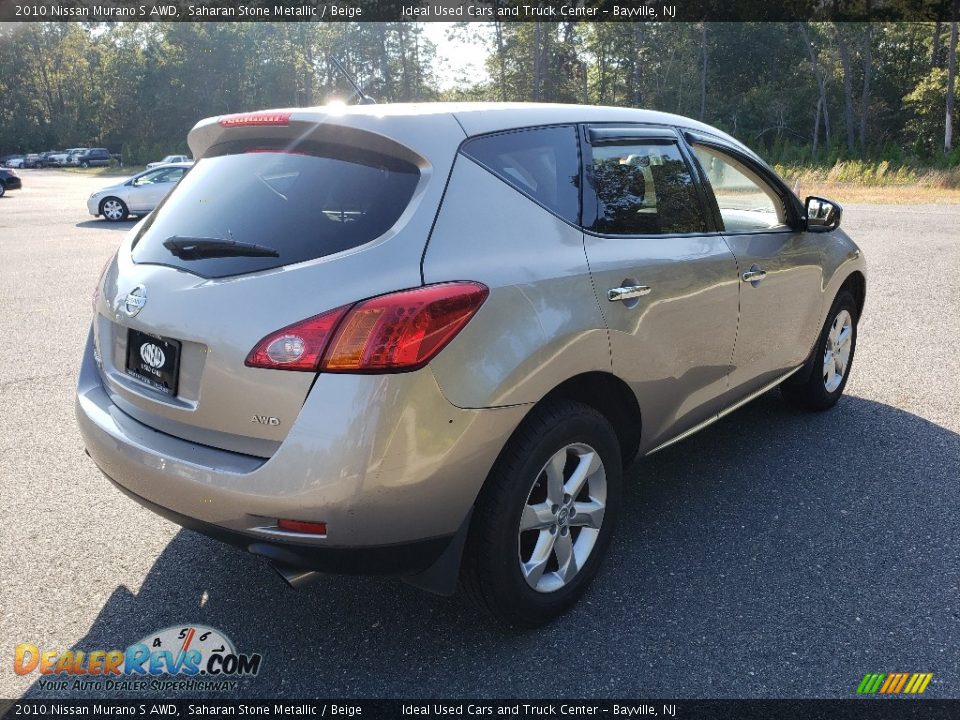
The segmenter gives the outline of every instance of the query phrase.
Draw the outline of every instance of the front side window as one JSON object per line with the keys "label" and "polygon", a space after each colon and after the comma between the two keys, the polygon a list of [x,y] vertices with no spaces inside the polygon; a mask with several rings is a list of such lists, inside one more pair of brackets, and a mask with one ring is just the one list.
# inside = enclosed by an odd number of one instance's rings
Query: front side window
{"label": "front side window", "polygon": [[155,182],[166,183],[177,182],[182,178],[185,172],[186,168],[169,168],[162,171]]}
{"label": "front side window", "polygon": [[694,145],[694,152],[714,193],[724,225],[724,229],[729,232],[764,231],[785,226],[787,222],[785,208],[781,197],[758,174],[736,158],[704,145]]}
{"label": "front side window", "polygon": [[691,173],[676,144],[665,143],[638,142],[634,143],[593,146],[592,181],[597,203],[596,221],[590,229],[605,234],[634,235],[649,235],[695,233],[706,232],[707,226]]}
{"label": "front side window", "polygon": [[167,172],[163,171],[152,171],[137,178],[133,183],[136,186],[141,186],[154,184],[166,181],[162,178],[164,178]]}
{"label": "front side window", "polygon": [[576,129],[572,125],[531,129],[478,137],[465,143],[461,151],[506,182],[569,222],[577,223],[579,219],[579,159]]}

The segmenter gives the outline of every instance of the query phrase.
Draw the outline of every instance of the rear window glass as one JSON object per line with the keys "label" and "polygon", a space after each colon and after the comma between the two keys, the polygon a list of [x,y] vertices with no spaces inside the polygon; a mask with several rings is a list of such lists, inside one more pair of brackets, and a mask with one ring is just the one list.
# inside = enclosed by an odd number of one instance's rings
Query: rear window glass
{"label": "rear window glass", "polygon": [[579,156],[576,130],[572,125],[531,129],[479,137],[464,143],[462,152],[514,187],[570,222],[579,223]]}
{"label": "rear window glass", "polygon": [[411,163],[355,148],[313,144],[290,150],[273,147],[239,147],[235,144],[220,147],[218,155],[200,160],[153,213],[133,243],[133,262],[169,265],[206,277],[221,277],[254,272],[315,259],[363,245],[392,228],[409,203],[419,178],[419,170]]}

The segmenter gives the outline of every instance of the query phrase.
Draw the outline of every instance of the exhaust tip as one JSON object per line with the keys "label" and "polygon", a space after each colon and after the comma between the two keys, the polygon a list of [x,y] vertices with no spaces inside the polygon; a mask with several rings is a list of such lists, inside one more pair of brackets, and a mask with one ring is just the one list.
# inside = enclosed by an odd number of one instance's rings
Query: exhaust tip
{"label": "exhaust tip", "polygon": [[271,566],[292,589],[299,589],[313,583],[320,577],[321,573],[317,571],[300,568],[289,565],[278,563],[271,563]]}

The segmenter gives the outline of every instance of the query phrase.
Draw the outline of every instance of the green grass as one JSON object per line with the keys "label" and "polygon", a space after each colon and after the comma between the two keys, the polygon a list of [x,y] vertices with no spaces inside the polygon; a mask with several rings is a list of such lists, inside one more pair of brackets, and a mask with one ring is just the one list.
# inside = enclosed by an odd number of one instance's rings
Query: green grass
{"label": "green grass", "polygon": [[128,177],[144,170],[146,166],[138,165],[127,165],[122,167],[116,166],[83,168],[73,167],[55,168],[65,172],[84,175],[92,177]]}

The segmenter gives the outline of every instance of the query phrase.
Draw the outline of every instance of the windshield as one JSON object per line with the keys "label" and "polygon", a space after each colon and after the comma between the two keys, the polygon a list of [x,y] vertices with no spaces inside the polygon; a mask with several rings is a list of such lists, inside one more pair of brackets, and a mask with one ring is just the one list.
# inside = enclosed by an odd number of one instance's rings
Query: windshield
{"label": "windshield", "polygon": [[254,272],[318,258],[365,244],[381,235],[394,225],[410,201],[420,173],[414,164],[348,147],[312,145],[292,151],[266,147],[249,147],[228,147],[229,152],[200,160],[152,215],[133,242],[133,262],[173,266],[204,277],[221,277]]}

